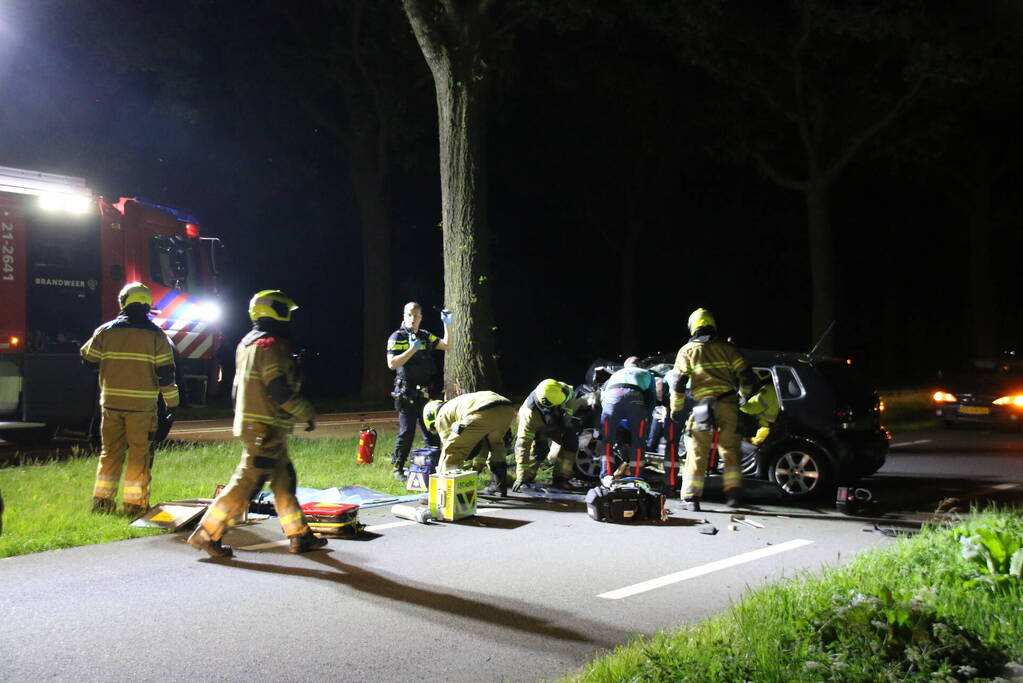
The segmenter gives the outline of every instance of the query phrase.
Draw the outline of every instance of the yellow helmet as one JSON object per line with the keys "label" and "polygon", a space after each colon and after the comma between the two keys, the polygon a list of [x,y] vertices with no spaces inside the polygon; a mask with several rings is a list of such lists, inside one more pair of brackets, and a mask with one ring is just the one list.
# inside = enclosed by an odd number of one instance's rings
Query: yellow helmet
{"label": "yellow helmet", "polygon": [[254,322],[261,318],[269,318],[279,321],[290,322],[292,311],[297,309],[298,305],[288,296],[279,290],[262,290],[254,295],[249,302],[249,318]]}
{"label": "yellow helmet", "polygon": [[534,392],[535,399],[543,408],[551,408],[562,404],[571,398],[574,390],[571,385],[551,379],[546,379],[539,383]]}
{"label": "yellow helmet", "polygon": [[694,334],[696,330],[702,327],[709,327],[716,328],[716,323],[711,312],[704,308],[698,308],[691,313],[688,320],[688,326],[690,334]]}
{"label": "yellow helmet", "polygon": [[424,406],[423,413],[423,422],[428,431],[436,433],[436,424],[437,414],[443,402],[439,400],[431,400]]}
{"label": "yellow helmet", "polygon": [[142,304],[150,308],[153,303],[153,298],[150,289],[145,285],[139,282],[132,282],[125,285],[120,291],[118,297],[119,306],[122,310],[131,304]]}

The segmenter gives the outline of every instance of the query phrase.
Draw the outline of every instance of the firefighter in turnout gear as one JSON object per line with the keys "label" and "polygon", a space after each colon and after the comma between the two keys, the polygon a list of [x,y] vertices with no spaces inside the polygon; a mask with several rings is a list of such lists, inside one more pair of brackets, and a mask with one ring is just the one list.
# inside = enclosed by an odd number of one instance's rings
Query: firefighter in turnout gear
{"label": "firefighter in turnout gear", "polygon": [[[684,510],[699,511],[708,459],[713,447],[717,448],[724,462],[724,488],[727,505],[734,507],[739,505],[741,488],[741,440],[738,429],[739,398],[744,399],[752,394],[753,376],[744,359],[734,345],[717,336],[716,323],[710,311],[700,307],[689,316],[688,325],[691,338],[677,353],[674,369],[688,384],[694,404],[686,423],[685,436],[687,454],[682,489]],[[672,415],[680,415],[683,409],[684,395],[672,392]]]}
{"label": "firefighter in turnout gear", "polygon": [[148,315],[153,299],[149,288],[137,281],[124,286],[118,296],[121,311],[117,318],[99,327],[79,351],[84,362],[99,370],[102,450],[99,461],[93,494],[93,512],[111,513],[116,510],[116,493],[127,449],[127,464],[124,475],[123,498],[125,515],[134,517],[148,511],[152,460],[152,440],[157,427],[157,409],[160,396],[169,409],[179,405],[179,395],[176,383],[173,350],[164,331],[150,321]]}
{"label": "firefighter in turnout gear", "polygon": [[314,535],[309,528],[296,497],[297,475],[287,452],[287,440],[295,420],[307,422],[306,432],[315,429],[315,412],[311,404],[301,395],[290,325],[293,310],[298,308],[292,299],[279,290],[263,290],[253,296],[249,305],[249,315],[255,326],[240,342],[236,351],[236,371],[234,383],[235,413],[233,433],[244,444],[241,459],[231,480],[210,506],[187,543],[213,557],[231,557],[231,548],[220,543],[224,533],[247,511],[250,499],[270,480],[276,511],[285,535],[290,539],[290,553],[301,553],[323,547],[327,541]]}
{"label": "firefighter in turnout gear", "polygon": [[740,408],[741,412],[756,418],[758,428],[751,440],[752,445],[761,446],[769,435],[771,426],[780,413],[780,406],[778,396],[771,372],[765,369],[753,370],[757,382],[753,390],[753,394]]}
{"label": "firefighter in turnout gear", "polygon": [[566,489],[570,487],[570,481],[578,450],[578,430],[573,420],[574,411],[583,401],[575,397],[573,386],[549,378],[541,382],[519,408],[515,444],[516,478],[511,490],[518,492],[523,485],[534,481],[538,466],[533,456],[535,441],[542,438],[550,438],[551,448],[548,458],[554,465],[551,485],[555,488]]}
{"label": "firefighter in turnout gear", "polygon": [[491,483],[485,491],[503,496],[507,495],[507,450],[504,445],[504,438],[515,416],[515,408],[507,398],[490,391],[481,391],[461,395],[445,402],[431,401],[424,407],[423,420],[427,428],[438,435],[441,443],[441,455],[437,470],[441,472],[457,469],[467,461],[473,460],[478,454],[488,460],[492,475]]}
{"label": "firefighter in turnout gear", "polygon": [[[429,398],[430,387],[436,373],[432,350],[447,350],[449,341],[449,327],[452,321],[452,312],[446,309],[441,311],[441,321],[444,327],[444,338],[439,338],[421,327],[422,311],[420,303],[412,301],[404,306],[402,326],[390,335],[387,344],[387,366],[396,371],[395,384],[392,392],[399,421],[399,427],[391,460],[393,467],[393,476],[400,481],[405,481],[405,465],[414,441],[416,425]],[[437,438],[420,422],[428,446],[438,446]]]}

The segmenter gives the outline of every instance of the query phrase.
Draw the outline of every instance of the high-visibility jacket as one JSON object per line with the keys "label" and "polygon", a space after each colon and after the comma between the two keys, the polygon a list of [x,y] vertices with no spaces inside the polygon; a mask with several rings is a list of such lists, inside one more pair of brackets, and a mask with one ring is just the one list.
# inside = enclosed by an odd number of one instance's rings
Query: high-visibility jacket
{"label": "high-visibility jacket", "polygon": [[772,380],[768,379],[756,394],[747,400],[745,404],[739,407],[741,411],[757,418],[760,427],[768,426],[776,420],[780,412],[780,406],[777,392]]}
{"label": "high-visibility jacket", "polygon": [[[515,453],[517,460],[521,458],[523,462],[527,462],[531,459],[535,440],[538,436],[542,436],[555,431],[560,434],[572,429],[571,424],[571,417],[578,408],[585,404],[585,399],[576,397],[560,405],[549,409],[545,409],[538,405],[534,395],[530,394],[520,407],[517,416],[517,424],[515,444]],[[568,448],[572,452],[577,448]]]}
{"label": "high-visibility jacket", "polygon": [[241,340],[236,350],[236,370],[234,383],[235,403],[234,436],[241,436],[246,422],[254,422],[266,424],[290,430],[295,420],[307,421],[315,417],[314,407],[300,394],[301,386],[296,365],[292,355],[292,345],[289,340],[274,336],[270,332],[254,329]]}
{"label": "high-visibility jacket", "polygon": [[460,395],[444,403],[437,412],[436,423],[437,432],[442,440],[447,440],[451,435],[454,425],[458,422],[489,407],[501,405],[512,405],[510,400],[492,391],[480,391]]}
{"label": "high-visibility jacket", "polygon": [[[745,396],[752,390],[752,377],[745,360],[733,344],[713,336],[706,335],[691,338],[678,352],[673,370],[688,378],[690,392],[694,400],[717,397],[737,389]],[[684,395],[680,393],[672,393],[672,413],[683,410]]]}
{"label": "high-visibility jacket", "polygon": [[175,379],[175,368],[172,348],[165,332],[147,319],[131,318],[125,313],[97,328],[91,338],[81,347],[80,354],[87,363],[98,366],[101,407],[117,410],[146,411],[156,410],[158,397],[161,393],[167,406],[174,407],[179,404],[179,394]]}

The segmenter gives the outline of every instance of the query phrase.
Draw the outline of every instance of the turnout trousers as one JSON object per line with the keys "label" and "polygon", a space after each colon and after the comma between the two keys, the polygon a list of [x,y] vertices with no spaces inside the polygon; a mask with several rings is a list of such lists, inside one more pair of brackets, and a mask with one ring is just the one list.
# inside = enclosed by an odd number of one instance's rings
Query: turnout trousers
{"label": "turnout trousers", "polygon": [[535,455],[538,442],[543,439],[550,439],[550,449],[545,459],[553,465],[552,475],[556,479],[571,479],[578,453],[578,436],[575,431],[566,426],[537,433],[534,440],[533,452],[528,457],[523,454],[516,454],[516,478],[521,479],[526,482],[534,481],[540,462]]}
{"label": "turnout trousers", "polygon": [[[102,448],[97,469],[93,497],[114,500],[121,474],[124,468],[123,501],[125,505],[134,505],[148,509],[153,456],[152,443],[157,421],[156,410],[144,411],[131,411],[102,408],[101,425]],[[127,467],[123,467],[127,451]]]}
{"label": "turnout trousers", "polygon": [[[717,433],[717,448],[724,465],[724,480],[723,485],[725,490],[741,487],[742,474],[741,469],[741,438],[738,432],[738,405],[732,402],[716,401],[713,410],[714,421]],[[687,421],[685,434],[686,450],[686,458],[682,490],[683,498],[702,498],[708,459],[714,443],[715,430],[696,430],[694,418],[691,414]]]}
{"label": "turnout trousers", "polygon": [[[484,458],[493,465],[494,460],[506,465],[506,449],[504,437],[517,413],[515,406],[502,404],[493,406],[472,414],[460,421],[461,431],[457,434],[451,433],[443,442],[438,471],[443,472],[461,467],[471,457],[475,457],[476,446],[480,446],[479,459]],[[484,455],[483,448],[488,451],[490,455]]]}
{"label": "turnout trousers", "polygon": [[287,453],[288,430],[261,423],[244,422],[241,438],[243,446],[241,459],[229,483],[210,506],[200,523],[213,541],[220,540],[229,528],[239,520],[247,510],[252,497],[269,480],[273,491],[276,511],[284,533],[288,536],[305,535],[309,529],[296,497],[297,478],[294,467]]}

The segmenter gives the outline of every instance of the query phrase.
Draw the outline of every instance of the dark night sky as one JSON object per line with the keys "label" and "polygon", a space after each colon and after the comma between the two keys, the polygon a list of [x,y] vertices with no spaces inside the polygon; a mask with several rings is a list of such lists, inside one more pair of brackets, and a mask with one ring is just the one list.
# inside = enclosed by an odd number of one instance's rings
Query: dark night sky
{"label": "dark night sky", "polygon": [[[524,28],[510,57],[499,63],[491,110],[489,168],[492,267],[502,373],[513,391],[523,391],[545,375],[577,382],[592,358],[671,351],[683,341],[685,317],[698,305],[713,309],[723,330],[744,346],[796,350],[809,349],[810,289],[804,208],[800,195],[777,188],[744,159],[723,160],[707,143],[715,87],[699,70],[683,71],[646,39],[625,31],[616,39],[565,36],[543,28]],[[247,75],[244,104],[224,94],[243,90],[212,43],[244,5],[224,2],[207,14],[178,13],[176,3],[148,3],[170,34],[195,36],[195,52],[179,56],[191,76],[184,105],[143,61],[111,48],[132,25],[119,20],[132,2],[0,2],[0,165],[85,176],[95,191],[109,197],[136,196],[189,210],[199,217],[206,233],[224,238],[231,259],[224,295],[234,312],[227,342],[233,344],[245,327],[244,303],[253,290],[275,286],[292,293],[302,306],[296,326],[310,347],[334,359],[319,391],[350,395],[358,390],[360,290],[357,214],[340,165],[313,156],[319,133],[255,71]],[[839,287],[839,353],[853,357],[876,380],[890,386],[916,382],[970,355],[967,254],[969,222],[938,177],[871,153],[853,163],[836,189],[832,208]],[[391,178],[396,245],[394,321],[399,322],[401,302],[415,296],[429,307],[442,302],[436,134],[425,136]],[[1004,348],[1012,348],[1021,332],[1015,278],[1021,242],[1016,192],[1020,169],[1013,169],[994,197],[1001,216],[991,259]],[[631,202],[640,204],[645,217],[638,272],[622,273],[619,243]],[[244,37],[230,38],[233,60],[245,46],[273,60],[272,26],[249,20]],[[436,128],[430,83],[410,96],[418,122]],[[622,307],[636,311],[635,348],[622,348]],[[623,277],[636,282],[636,300],[623,302],[618,294]],[[635,182],[637,158],[647,162],[641,184]],[[423,327],[441,328],[430,310]]]}

